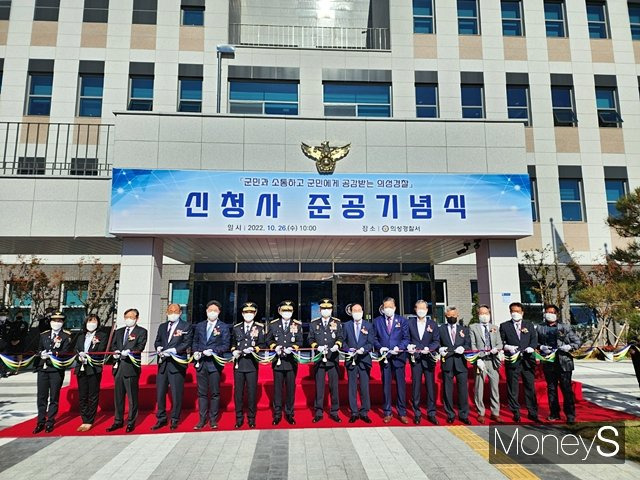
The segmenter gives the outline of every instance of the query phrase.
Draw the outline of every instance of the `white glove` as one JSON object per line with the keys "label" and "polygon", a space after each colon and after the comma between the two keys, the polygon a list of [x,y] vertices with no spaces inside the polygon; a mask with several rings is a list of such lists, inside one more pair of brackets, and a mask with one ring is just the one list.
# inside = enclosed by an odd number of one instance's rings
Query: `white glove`
{"label": "white glove", "polygon": [[284,353],[287,355],[289,355],[293,352],[293,348],[291,347],[285,347],[284,349]]}
{"label": "white glove", "polygon": [[439,354],[442,356],[446,355],[448,348],[446,347],[440,347],[439,350]]}
{"label": "white glove", "polygon": [[498,354],[498,358],[500,362],[503,362],[505,358],[504,353],[503,351],[499,351]]}
{"label": "white glove", "polygon": [[495,355],[496,354],[498,353],[498,349],[494,347],[494,349],[493,347],[490,351],[490,353]]}
{"label": "white glove", "polygon": [[416,345],[412,344],[409,344],[407,347],[407,351],[412,354],[415,353],[416,349]]}
{"label": "white glove", "polygon": [[338,352],[340,347],[338,346],[340,345],[335,344],[331,347],[330,351],[333,352]]}
{"label": "white glove", "polygon": [[119,353],[123,356],[125,356],[125,357],[130,355],[130,350],[128,349],[126,349]]}
{"label": "white glove", "polygon": [[164,350],[163,354],[164,353],[168,355],[172,354],[176,355],[177,353],[177,352],[176,348],[170,348],[165,350]]}
{"label": "white glove", "polygon": [[45,360],[49,358],[50,356],[50,354],[46,351],[43,350],[40,355],[41,359]]}
{"label": "white glove", "polygon": [[162,352],[163,348],[162,346],[158,346],[156,350],[157,354],[160,354]]}
{"label": "white glove", "polygon": [[505,345],[504,346],[504,350],[508,351],[509,353],[513,354],[519,349],[517,348],[519,347],[507,344]]}
{"label": "white glove", "polygon": [[283,347],[281,345],[277,345],[275,348],[275,352],[277,355],[281,355],[282,353]]}
{"label": "white glove", "polygon": [[79,357],[83,359],[86,358],[87,354],[86,352],[82,351],[78,353]]}
{"label": "white glove", "polygon": [[117,360],[118,359],[120,359],[120,352],[121,351],[117,350],[113,353],[113,358]]}
{"label": "white glove", "polygon": [[207,349],[203,351],[202,354],[208,357],[212,356],[213,354],[213,350],[211,349]]}
{"label": "white glove", "polygon": [[480,359],[479,358],[476,362],[476,366],[481,370],[484,371],[486,370],[486,366],[484,360]]}
{"label": "white glove", "polygon": [[396,355],[399,353],[399,348],[400,347],[396,346],[390,351],[391,354]]}
{"label": "white glove", "polygon": [[237,359],[241,356],[242,352],[239,350],[234,350],[232,353],[233,357],[236,359]]}
{"label": "white glove", "polygon": [[464,348],[463,346],[459,346],[455,348],[454,352],[457,354],[463,354],[464,352]]}
{"label": "white glove", "polygon": [[428,354],[430,350],[429,349],[429,348],[425,346],[422,350],[421,353],[424,354]]}
{"label": "white glove", "polygon": [[202,353],[200,352],[194,352],[193,357],[196,361],[200,360],[202,356]]}
{"label": "white glove", "polygon": [[567,344],[565,344],[559,347],[563,352],[568,352],[572,349],[571,345]]}
{"label": "white glove", "polygon": [[244,349],[243,348],[243,353],[245,354],[249,354],[253,352],[254,350],[254,348],[252,347],[248,347]]}
{"label": "white glove", "polygon": [[526,347],[524,351],[525,353],[530,354],[534,352],[534,349],[531,347]]}
{"label": "white glove", "polygon": [[355,351],[359,355],[363,355],[365,352],[364,347],[362,347]]}
{"label": "white glove", "polygon": [[551,352],[551,347],[550,347],[546,345],[541,345],[540,348],[541,352],[545,354],[547,354]]}
{"label": "white glove", "polygon": [[385,347],[381,347],[380,350],[380,354],[383,355],[389,351],[389,348]]}
{"label": "white glove", "polygon": [[328,353],[328,347],[324,345],[321,345],[317,347],[318,352],[322,354],[324,354]]}

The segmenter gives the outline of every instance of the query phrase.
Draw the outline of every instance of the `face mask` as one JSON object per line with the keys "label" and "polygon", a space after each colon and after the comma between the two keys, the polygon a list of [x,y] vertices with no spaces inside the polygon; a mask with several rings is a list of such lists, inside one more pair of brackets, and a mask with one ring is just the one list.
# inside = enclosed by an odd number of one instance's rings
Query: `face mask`
{"label": "face mask", "polygon": [[173,323],[173,322],[177,321],[180,317],[180,315],[178,314],[168,314],[167,317],[168,321]]}
{"label": "face mask", "polygon": [[395,312],[395,308],[389,307],[387,307],[383,309],[384,314],[388,317],[392,317],[393,316]]}
{"label": "face mask", "polygon": [[125,321],[125,326],[130,328],[134,326],[136,324],[137,320],[135,319],[125,318],[124,323]]}
{"label": "face mask", "polygon": [[511,316],[512,320],[517,321],[523,320],[522,319],[522,314],[520,313],[514,312],[510,314],[512,315]]}
{"label": "face mask", "polygon": [[283,312],[282,311],[281,315],[283,319],[288,320],[292,318],[293,312],[287,311]]}
{"label": "face mask", "polygon": [[0,316],[0,322],[3,322],[7,320],[7,317],[5,316]]}
{"label": "face mask", "polygon": [[490,319],[490,315],[488,314],[484,314],[478,316],[480,322],[483,323],[489,323]]}
{"label": "face mask", "polygon": [[423,318],[427,316],[428,311],[424,309],[420,309],[416,311],[416,313],[419,318]]}
{"label": "face mask", "polygon": [[89,332],[93,332],[97,329],[98,325],[97,323],[93,322],[86,324],[86,330]]}
{"label": "face mask", "polygon": [[59,322],[53,321],[50,324],[51,328],[53,331],[57,331],[61,330],[63,326],[63,322]]}
{"label": "face mask", "polygon": [[550,323],[555,323],[557,320],[557,315],[552,313],[545,313],[544,316],[545,320]]}
{"label": "face mask", "polygon": [[244,313],[243,316],[244,321],[247,322],[251,322],[255,318],[255,314],[251,313]]}
{"label": "face mask", "polygon": [[322,309],[320,312],[322,317],[325,318],[327,318],[331,316],[332,309]]}
{"label": "face mask", "polygon": [[210,311],[208,312],[207,313],[207,317],[210,321],[214,321],[218,319],[219,315],[219,312],[215,311]]}
{"label": "face mask", "polygon": [[363,317],[363,312],[352,312],[352,318],[356,321],[360,321]]}
{"label": "face mask", "polygon": [[457,317],[453,317],[449,316],[450,317],[446,317],[446,321],[450,324],[456,324],[458,320]]}

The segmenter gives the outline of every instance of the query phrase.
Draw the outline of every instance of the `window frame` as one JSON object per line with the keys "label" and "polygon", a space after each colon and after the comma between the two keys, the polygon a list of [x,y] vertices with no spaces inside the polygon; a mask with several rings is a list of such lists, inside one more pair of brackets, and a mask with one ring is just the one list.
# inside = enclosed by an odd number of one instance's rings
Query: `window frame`
{"label": "window frame", "polygon": [[[205,7],[185,5],[181,5],[180,10],[180,26],[195,27],[203,27],[205,22]],[[197,12],[201,12],[202,16],[202,23],[185,23],[185,12]]]}
{"label": "window frame", "polygon": [[[475,4],[475,17],[464,17],[460,16],[459,11],[459,3],[461,0],[456,0],[456,11],[457,17],[458,35],[469,35],[474,36],[481,35],[480,12],[480,8],[478,0],[462,0],[463,1],[473,1]],[[473,20],[475,23],[475,33],[461,33],[460,20]]]}
{"label": "window frame", "polygon": [[153,25],[157,25],[157,0],[156,0],[154,9],[151,9],[136,7],[136,2],[148,2],[154,0],[133,0],[132,13],[132,24]]}
{"label": "window frame", "polygon": [[[617,87],[595,86],[596,104],[598,119],[598,124],[600,128],[621,128],[623,120],[620,113],[620,106],[618,96]],[[611,99],[614,106],[610,108],[600,108],[597,103],[598,101],[598,91],[603,91],[605,90],[611,92]],[[605,120],[602,115],[607,113],[613,113],[614,115],[615,121]]]}
{"label": "window frame", "polygon": [[[440,118],[439,101],[439,87],[437,83],[416,83],[415,86],[416,110],[416,118]],[[418,88],[426,88],[429,87],[433,87],[435,90],[435,105],[426,104],[422,105],[418,104]],[[431,108],[435,109],[435,116],[423,116],[419,115],[419,111],[429,109],[427,108]]]}
{"label": "window frame", "polygon": [[[559,190],[562,191],[562,185],[561,187],[563,181],[573,181],[577,182],[577,191],[579,195],[579,200],[563,200],[560,194],[561,217],[563,222],[576,223],[583,223],[587,221],[586,215],[585,200],[583,180],[582,178],[562,178],[562,177],[558,179]],[[565,213],[563,208],[564,204],[580,204],[580,220],[575,220],[565,219]]]}
{"label": "window frame", "polygon": [[[525,30],[523,0],[500,0],[501,12],[502,35],[508,37],[526,37]],[[515,19],[509,18],[504,18],[502,8],[505,3],[514,3],[518,5],[518,12],[519,16]],[[505,35],[505,22],[519,22],[520,33],[515,35]]]}
{"label": "window frame", "polygon": [[[69,166],[69,175],[76,176],[98,176],[99,172],[99,159],[94,157],[72,157]],[[81,161],[85,164],[80,165]],[[93,168],[87,168],[89,167],[95,167]]]}
{"label": "window frame", "polygon": [[[202,98],[203,92],[203,77],[182,76],[178,76],[178,96],[177,111],[182,112],[201,113],[203,104]],[[200,81],[200,91],[199,89],[200,96],[200,100],[187,99],[182,97],[183,90],[182,89],[183,81]],[[198,105],[198,110],[185,110],[181,109],[182,103],[190,105]]]}
{"label": "window frame", "polygon": [[[322,82],[323,90],[323,113],[325,117],[337,117],[360,118],[393,118],[393,111],[392,82],[374,82],[328,81]],[[388,93],[389,103],[360,103],[356,102],[352,103],[348,102],[327,102],[325,99],[326,95],[325,88],[326,85],[375,86],[383,85],[387,87]],[[369,105],[388,107],[389,116],[359,115],[360,107],[368,106]],[[343,115],[337,114],[327,115],[327,107],[345,107],[345,112],[347,107],[353,107],[354,115]]]}
{"label": "window frame", "polygon": [[[431,8],[431,15],[418,15],[415,13],[416,5],[415,6],[416,1],[422,1],[420,0],[413,0],[412,5],[413,17],[413,34],[422,34],[427,35],[436,33],[435,0],[422,0],[430,2]],[[416,31],[416,19],[426,19],[428,22],[430,19],[431,32],[420,32]]]}
{"label": "window frame", "polygon": [[[100,118],[102,115],[102,104],[104,92],[104,74],[88,73],[79,73],[78,78],[77,98],[76,113],[76,117],[96,118]],[[102,78],[102,95],[98,97],[96,96],[82,95],[83,81],[85,77]],[[95,100],[100,99],[100,113],[98,116],[92,115],[82,115],[82,100]]]}
{"label": "window frame", "polygon": [[[127,111],[153,111],[155,80],[155,75],[136,75],[138,74],[131,75],[130,73],[129,78],[128,98],[127,105]],[[144,97],[133,97],[133,86],[134,80],[138,79],[151,79],[152,83],[152,90],[150,98]],[[143,102],[145,101],[150,102],[150,109],[135,109],[131,108],[132,102]]]}
{"label": "window frame", "polygon": [[[57,22],[59,18],[60,4],[60,0],[57,0],[57,6],[47,5],[49,4],[42,5],[38,5],[39,0],[35,0],[34,8],[33,21],[46,21]],[[47,1],[44,2],[47,3]]]}
{"label": "window frame", "polygon": [[[25,109],[25,115],[30,116],[50,116],[51,108],[52,104],[53,84],[53,79],[54,75],[53,72],[28,72],[27,91],[27,95]],[[35,94],[31,93],[33,82],[34,77],[51,77],[51,92],[49,95]],[[31,113],[31,100],[34,98],[40,98],[44,99],[48,98],[49,103],[47,113]]]}
{"label": "window frame", "polygon": [[[554,123],[554,127],[577,127],[578,121],[576,106],[575,101],[575,94],[573,85],[570,86],[566,85],[551,85],[552,108],[552,112]],[[556,107],[553,103],[553,89],[563,89],[565,88],[569,90],[569,99],[571,104],[570,107]],[[569,111],[572,115],[571,122],[565,121],[560,120],[557,116],[558,111]]]}
{"label": "window frame", "polygon": [[12,4],[11,0],[3,0],[1,1],[0,2],[0,20],[10,20],[10,17]]}
{"label": "window frame", "polygon": [[538,200],[537,179],[536,177],[530,177],[530,191],[532,211],[532,220],[535,224],[540,222],[540,212]]}
{"label": "window frame", "polygon": [[[623,196],[627,195],[629,192],[629,188],[628,179],[624,178],[606,178],[606,176],[604,180],[605,194],[605,200],[606,202],[608,215],[615,218],[620,215],[616,207],[617,200]],[[615,200],[616,201],[609,200],[607,193],[607,182],[620,182],[622,187],[622,195]],[[618,215],[611,213],[610,208],[613,207]]]}
{"label": "window frame", "polygon": [[[251,114],[267,116],[276,116],[281,115],[295,117],[300,115],[300,82],[297,80],[275,80],[245,79],[235,78],[228,80],[228,99],[229,113],[238,114]],[[283,84],[296,84],[296,101],[273,101],[264,99],[260,100],[254,100],[232,99],[232,91],[231,84],[234,82],[251,83],[268,85]],[[275,104],[296,105],[296,114],[271,113],[267,113],[268,104]],[[260,113],[233,112],[233,105],[261,105]],[[267,90],[262,91],[263,95]]]}
{"label": "window frame", "polygon": [[[474,83],[460,83],[461,101],[461,113],[463,119],[486,119],[486,110],[485,91],[484,84]],[[480,88],[480,93],[481,105],[464,105],[463,89],[469,87],[475,87]],[[479,107],[481,110],[481,117],[465,117],[465,110],[478,109]]]}
{"label": "window frame", "polygon": [[16,168],[16,175],[45,175],[47,170],[46,165],[46,157],[23,156],[19,156]]}
{"label": "window frame", "polygon": [[[530,85],[518,84],[506,84],[507,115],[508,119],[525,120],[518,117],[511,117],[508,113],[512,110],[526,110],[527,114],[526,120],[524,123],[527,128],[533,125],[532,120],[531,108],[530,89]],[[525,88],[526,107],[518,106],[509,106],[509,88]]]}
{"label": "window frame", "polygon": [[[632,41],[636,41],[640,40],[640,2],[636,2],[628,1],[627,4]],[[632,8],[638,9],[638,21],[633,23],[632,19]]]}
{"label": "window frame", "polygon": [[[568,38],[569,36],[567,17],[566,5],[564,0],[544,0],[543,5],[543,12],[545,19],[545,32],[547,38]],[[562,19],[558,20],[554,19],[547,19],[545,7],[552,4],[560,5],[560,11],[562,15]],[[549,35],[549,31],[548,26],[549,23],[556,24],[560,24],[562,27],[562,31],[563,35]]]}
{"label": "window frame", "polygon": [[[587,14],[587,25],[590,39],[610,39],[611,37],[609,16],[606,1],[596,0],[587,0],[585,3],[585,7]],[[603,15],[603,19],[595,21],[588,19],[588,14],[589,6],[596,6],[600,7]],[[599,26],[604,26],[604,36],[592,36],[591,31],[591,26],[595,24]]]}
{"label": "window frame", "polygon": [[[169,283],[169,293],[170,303],[177,303],[181,308],[181,316],[180,320],[184,321],[188,321],[188,307],[193,295],[193,290],[190,286],[188,280],[170,280]],[[188,293],[187,303],[179,303],[175,301],[174,295],[174,291],[177,284],[185,285]],[[179,290],[185,290],[184,288]]]}
{"label": "window frame", "polygon": [[83,13],[83,23],[108,23],[109,11],[109,0],[103,0],[103,3],[107,6],[88,6],[87,2],[92,0],[84,0]]}

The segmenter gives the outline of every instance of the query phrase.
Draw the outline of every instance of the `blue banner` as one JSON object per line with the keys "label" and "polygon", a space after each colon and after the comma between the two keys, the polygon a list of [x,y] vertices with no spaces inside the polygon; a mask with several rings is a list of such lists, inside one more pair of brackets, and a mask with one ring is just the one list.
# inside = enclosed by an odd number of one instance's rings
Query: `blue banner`
{"label": "blue banner", "polygon": [[529,175],[459,174],[371,174],[361,173],[321,176],[311,173],[275,172],[115,169],[113,175],[110,220],[110,232],[119,235],[242,235],[417,236],[460,236],[523,237],[533,234]]}

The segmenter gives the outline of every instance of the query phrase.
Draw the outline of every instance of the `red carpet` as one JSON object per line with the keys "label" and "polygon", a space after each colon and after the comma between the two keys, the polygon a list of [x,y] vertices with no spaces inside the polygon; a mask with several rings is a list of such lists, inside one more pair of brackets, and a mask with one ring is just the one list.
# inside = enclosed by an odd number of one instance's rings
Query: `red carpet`
{"label": "red carpet", "polygon": [[[360,420],[353,424],[347,422],[349,415],[346,373],[341,366],[340,393],[342,423],[338,424],[328,418],[328,411],[322,422],[315,424],[311,422],[313,415],[314,383],[309,365],[300,365],[297,378],[295,426],[290,426],[284,420],[276,427],[272,426],[271,402],[273,395],[273,376],[270,366],[261,366],[259,379],[257,428],[319,428],[379,426],[401,426],[394,409],[394,420],[388,425],[383,424],[381,407],[382,391],[379,366],[375,365],[372,370],[371,387],[372,411],[370,416],[374,423],[368,425]],[[37,436],[94,435],[111,435],[104,430],[113,423],[113,379],[110,367],[106,367],[103,376],[98,416],[93,429],[85,433],[75,432],[81,421],[78,415],[76,377],[72,373],[71,384],[61,391],[60,408],[55,430],[49,434],[41,433]],[[151,433],[150,428],[155,422],[155,377],[157,366],[144,366],[140,382],[140,411],[135,434]],[[608,421],[637,419],[631,415],[600,407],[583,399],[581,384],[574,381],[574,390],[576,397],[577,421]],[[184,393],[182,418],[177,432],[191,432],[198,419],[195,370],[190,366]],[[232,390],[233,378],[232,366],[228,365],[224,368],[221,389],[221,407],[223,412],[219,422],[219,430],[234,429],[235,419]],[[32,419],[0,431],[0,437],[31,437],[36,421]],[[543,378],[537,378],[536,385],[540,418],[545,419],[549,413],[546,394],[546,386]],[[440,375],[438,370],[436,377],[438,416],[441,425],[446,425],[440,390]],[[501,416],[504,421],[511,421],[511,415],[506,405],[506,386],[503,379],[501,386]],[[473,386],[473,376],[470,368],[469,382],[471,422],[478,424],[472,398]],[[410,405],[411,379],[410,369],[407,365],[407,396],[409,416],[412,420],[412,409]],[[523,424],[527,422],[524,402],[521,398]],[[423,404],[423,425],[432,425],[427,422]],[[164,433],[171,431],[166,427],[157,432]],[[124,434],[123,428],[111,434]],[[248,428],[245,421],[244,429]],[[462,424],[456,420],[455,424]]]}

